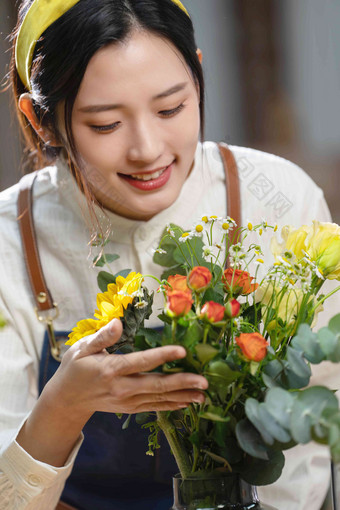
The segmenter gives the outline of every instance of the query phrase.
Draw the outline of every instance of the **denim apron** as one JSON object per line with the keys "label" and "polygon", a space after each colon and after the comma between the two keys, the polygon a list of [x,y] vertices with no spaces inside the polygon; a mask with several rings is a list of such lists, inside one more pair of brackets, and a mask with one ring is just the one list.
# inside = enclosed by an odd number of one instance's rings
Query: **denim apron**
{"label": "denim apron", "polygon": [[[148,448],[148,431],[141,428],[132,417],[129,426],[126,430],[121,430],[125,417],[121,421],[114,413],[95,412],[83,429],[84,439],[75,461],[73,469],[66,482],[65,487],[60,499],[80,510],[168,510],[172,505],[172,476],[177,473],[178,469],[163,434],[158,435],[161,448],[155,451],[153,457],[145,454]],[[39,375],[39,395],[42,391],[44,386],[57,370],[59,363],[51,356],[48,336],[46,331],[43,345]],[[68,332],[55,332],[56,340],[67,339]]]}

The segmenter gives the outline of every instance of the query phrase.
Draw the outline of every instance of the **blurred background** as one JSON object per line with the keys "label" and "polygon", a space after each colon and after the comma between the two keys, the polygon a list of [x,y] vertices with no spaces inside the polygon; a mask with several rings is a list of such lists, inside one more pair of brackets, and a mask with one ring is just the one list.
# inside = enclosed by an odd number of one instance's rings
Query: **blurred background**
{"label": "blurred background", "polygon": [[[207,116],[206,139],[251,147],[277,154],[298,164],[322,187],[335,221],[340,222],[340,70],[340,0],[241,0],[184,0],[185,4],[191,14],[196,30],[197,43],[203,52],[203,63],[207,84]],[[9,92],[2,92],[0,96],[0,189],[10,186],[20,177],[21,149],[12,103]],[[8,36],[15,23],[16,15],[16,2],[12,0],[0,0],[0,81],[4,82],[4,78],[8,70],[9,46]]]}

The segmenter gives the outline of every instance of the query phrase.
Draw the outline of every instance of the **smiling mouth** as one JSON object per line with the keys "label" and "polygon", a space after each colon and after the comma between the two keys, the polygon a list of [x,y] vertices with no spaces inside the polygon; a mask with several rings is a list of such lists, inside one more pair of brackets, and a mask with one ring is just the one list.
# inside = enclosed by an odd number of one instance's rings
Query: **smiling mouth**
{"label": "smiling mouth", "polygon": [[168,167],[168,166],[160,170],[150,174],[151,173],[145,174],[138,174],[130,175],[129,177],[135,180],[148,181],[158,178],[163,174]]}

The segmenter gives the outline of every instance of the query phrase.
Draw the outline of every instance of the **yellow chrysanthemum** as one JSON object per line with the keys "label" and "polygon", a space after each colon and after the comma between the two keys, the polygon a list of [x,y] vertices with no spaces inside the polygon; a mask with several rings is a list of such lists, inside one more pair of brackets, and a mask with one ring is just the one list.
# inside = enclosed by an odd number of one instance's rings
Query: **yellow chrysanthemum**
{"label": "yellow chrysanthemum", "polygon": [[97,294],[97,309],[94,314],[95,319],[87,319],[80,321],[70,334],[67,345],[71,345],[84,337],[94,333],[114,319],[123,317],[124,311],[134,298],[134,293],[140,289],[143,278],[140,273],[132,272],[125,278],[119,275],[116,279],[116,283],[109,284],[106,292]]}
{"label": "yellow chrysanthemum", "polygon": [[76,326],[69,335],[69,340],[64,345],[72,345],[82,338],[89,335],[96,333],[101,326],[100,321],[93,319],[85,319],[78,322]]}

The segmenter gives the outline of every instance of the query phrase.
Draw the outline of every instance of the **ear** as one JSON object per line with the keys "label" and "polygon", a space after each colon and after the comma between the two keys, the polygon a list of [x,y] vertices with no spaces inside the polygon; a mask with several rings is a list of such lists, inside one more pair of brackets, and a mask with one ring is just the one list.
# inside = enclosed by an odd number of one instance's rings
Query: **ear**
{"label": "ear", "polygon": [[199,60],[202,65],[203,56],[202,51],[199,49],[201,48],[197,48],[196,52]]}
{"label": "ear", "polygon": [[55,136],[48,128],[41,126],[40,122],[35,112],[33,105],[32,95],[28,93],[25,93],[20,96],[18,103],[19,108],[21,112],[25,115],[27,119],[37,134],[43,141],[46,145],[60,148],[61,144],[57,142]]}

